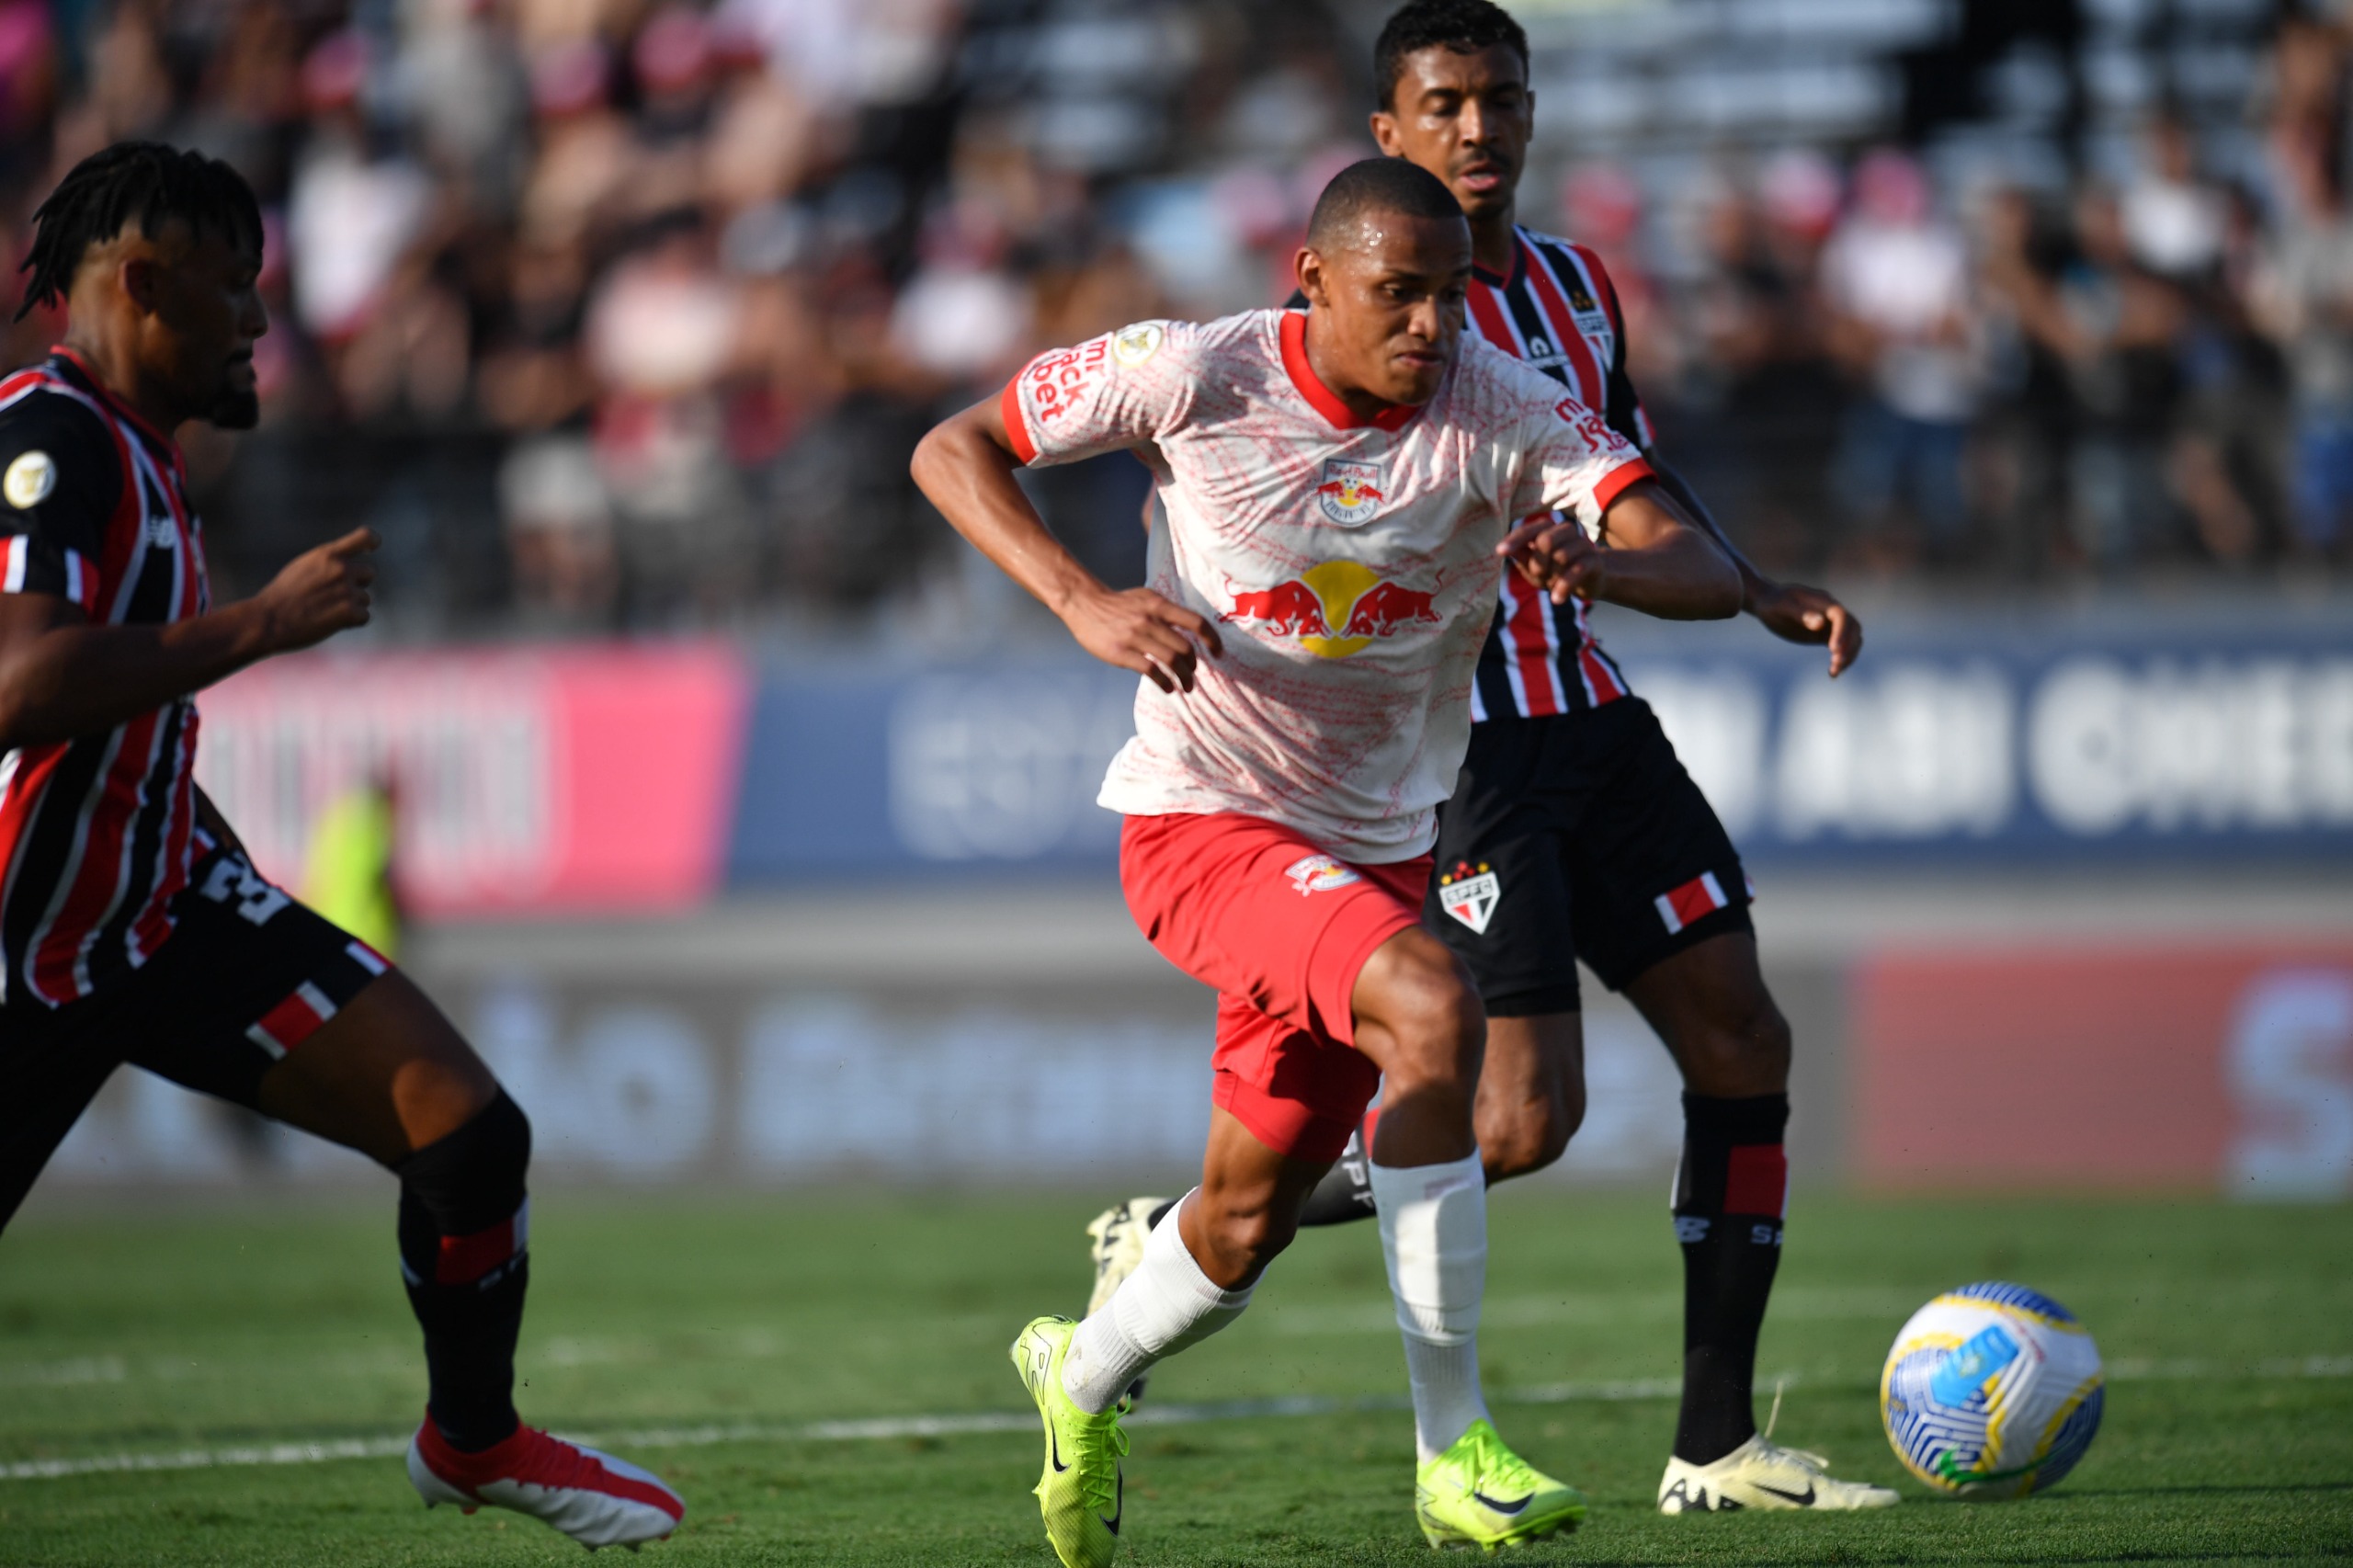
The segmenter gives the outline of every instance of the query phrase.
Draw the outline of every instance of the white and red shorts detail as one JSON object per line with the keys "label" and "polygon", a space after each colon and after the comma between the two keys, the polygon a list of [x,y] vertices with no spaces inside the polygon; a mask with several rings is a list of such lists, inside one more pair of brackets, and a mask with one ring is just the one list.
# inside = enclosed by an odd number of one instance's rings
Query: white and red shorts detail
{"label": "white and red shorts detail", "polygon": [[451,1448],[428,1418],[412,1439],[405,1462],[412,1483],[428,1506],[451,1503],[470,1514],[483,1506],[505,1507],[541,1520],[590,1549],[667,1538],[684,1516],[683,1500],[650,1472],[597,1450],[524,1426],[494,1448],[472,1453]]}

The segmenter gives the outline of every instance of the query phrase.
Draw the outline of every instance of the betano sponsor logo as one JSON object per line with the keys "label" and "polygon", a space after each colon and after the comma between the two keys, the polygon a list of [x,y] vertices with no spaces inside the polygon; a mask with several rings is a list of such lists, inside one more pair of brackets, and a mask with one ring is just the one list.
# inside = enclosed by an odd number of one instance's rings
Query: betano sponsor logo
{"label": "betano sponsor logo", "polygon": [[1337,560],[1311,566],[1298,577],[1261,590],[1233,590],[1233,603],[1222,619],[1233,623],[1252,623],[1275,637],[1298,637],[1302,648],[1324,658],[1347,658],[1408,626],[1438,624],[1433,593],[1410,590],[1384,579],[1362,562]]}

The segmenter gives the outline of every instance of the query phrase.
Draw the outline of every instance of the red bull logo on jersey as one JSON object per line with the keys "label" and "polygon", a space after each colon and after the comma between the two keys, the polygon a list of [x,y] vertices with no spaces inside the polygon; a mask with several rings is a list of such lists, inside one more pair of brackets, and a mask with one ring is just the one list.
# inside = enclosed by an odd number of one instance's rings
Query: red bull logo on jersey
{"label": "red bull logo on jersey", "polygon": [[1314,492],[1319,507],[1331,521],[1350,526],[1366,522],[1376,515],[1385,498],[1381,483],[1381,466],[1376,462],[1345,460],[1326,460],[1323,482]]}
{"label": "red bull logo on jersey", "polygon": [[1318,563],[1296,578],[1262,590],[1234,590],[1224,620],[1251,626],[1273,637],[1297,637],[1302,647],[1321,657],[1345,658],[1409,626],[1438,624],[1433,593],[1412,590],[1385,580],[1362,562],[1341,561]]}

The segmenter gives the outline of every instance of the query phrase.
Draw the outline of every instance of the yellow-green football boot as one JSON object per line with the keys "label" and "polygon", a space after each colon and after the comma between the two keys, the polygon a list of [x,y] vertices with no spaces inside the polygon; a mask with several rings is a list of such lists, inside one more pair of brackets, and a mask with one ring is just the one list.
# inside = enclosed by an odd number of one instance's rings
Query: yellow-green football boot
{"label": "yellow-green football boot", "polygon": [[1116,1554],[1123,1505],[1123,1483],[1119,1461],[1129,1452],[1129,1438],[1119,1424],[1120,1405],[1097,1415],[1080,1409],[1065,1392],[1062,1371],[1075,1324],[1071,1319],[1050,1315],[1032,1320],[1011,1346],[1010,1357],[1039,1408],[1047,1440],[1044,1469],[1035,1493],[1040,1501],[1047,1536],[1064,1568],[1108,1568]]}
{"label": "yellow-green football boot", "polygon": [[1490,1421],[1483,1418],[1476,1422],[1441,1455],[1418,1466],[1415,1512],[1426,1539],[1435,1548],[1477,1548],[1490,1551],[1576,1528],[1587,1513],[1582,1493],[1533,1469],[1506,1447]]}

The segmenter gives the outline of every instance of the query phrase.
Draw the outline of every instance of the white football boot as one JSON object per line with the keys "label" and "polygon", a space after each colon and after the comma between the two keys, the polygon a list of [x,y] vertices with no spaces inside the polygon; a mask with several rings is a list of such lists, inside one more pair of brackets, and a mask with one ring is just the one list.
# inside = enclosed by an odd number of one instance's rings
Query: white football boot
{"label": "white football boot", "polygon": [[1163,1197],[1139,1196],[1110,1207],[1094,1218],[1086,1227],[1095,1274],[1086,1316],[1101,1309],[1142,1260],[1151,1214],[1170,1200]]}
{"label": "white football boot", "polygon": [[413,1438],[406,1456],[408,1477],[428,1507],[449,1502],[470,1515],[484,1505],[507,1508],[542,1520],[593,1551],[600,1546],[623,1545],[633,1551],[643,1541],[667,1538],[683,1517],[683,1502],[650,1472],[608,1455],[526,1426],[491,1449],[471,1453],[452,1449],[428,1418]]}
{"label": "white football boot", "polygon": [[1823,1456],[1774,1444],[1760,1433],[1711,1464],[1698,1465],[1671,1457],[1658,1492],[1658,1507],[1663,1514],[1769,1509],[1859,1510],[1892,1506],[1901,1500],[1898,1493],[1884,1487],[1838,1480],[1826,1474],[1828,1460]]}
{"label": "white football boot", "polygon": [[[1095,1277],[1086,1315],[1091,1315],[1108,1302],[1122,1282],[1142,1264],[1150,1230],[1149,1216],[1171,1199],[1147,1195],[1131,1198],[1099,1213],[1086,1226]],[[1148,1374],[1137,1376],[1122,1397],[1131,1407],[1141,1399],[1148,1379]]]}

